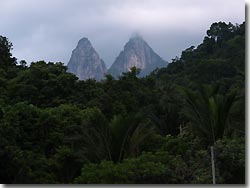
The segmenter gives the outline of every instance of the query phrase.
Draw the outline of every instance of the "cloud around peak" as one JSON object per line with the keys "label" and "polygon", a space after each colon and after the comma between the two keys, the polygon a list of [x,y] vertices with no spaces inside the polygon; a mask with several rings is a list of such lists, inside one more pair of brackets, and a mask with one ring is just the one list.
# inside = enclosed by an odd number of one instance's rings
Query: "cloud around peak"
{"label": "cloud around peak", "polygon": [[177,0],[173,1],[159,0],[140,0],[136,1],[128,0],[124,1],[120,0],[108,0],[104,1],[96,0],[45,0],[41,1],[27,0],[1,0],[0,5],[0,34],[6,36],[13,42],[14,46],[13,54],[20,59],[25,59],[31,61],[42,59],[49,61],[61,61],[67,64],[72,50],[80,39],[84,36],[88,37],[92,44],[103,57],[106,63],[110,65],[131,35],[135,31],[141,33],[146,41],[163,57],[168,60],[174,57],[187,47],[198,44],[204,36],[206,31],[213,22],[222,21],[237,23],[244,21],[245,13],[245,2],[241,0],[212,0],[208,1],[194,0]]}

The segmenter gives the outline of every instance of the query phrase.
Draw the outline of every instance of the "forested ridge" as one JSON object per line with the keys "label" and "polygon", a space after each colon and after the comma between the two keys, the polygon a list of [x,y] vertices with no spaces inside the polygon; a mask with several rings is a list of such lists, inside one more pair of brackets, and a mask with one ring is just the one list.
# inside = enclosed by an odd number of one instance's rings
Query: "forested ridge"
{"label": "forested ridge", "polygon": [[61,63],[46,62],[42,61],[34,62],[27,66],[25,61],[18,62],[11,54],[12,44],[6,37],[0,36],[0,182],[5,184],[32,183],[108,183],[155,183],[180,184],[199,183],[212,184],[212,176],[210,146],[214,146],[216,183],[245,183],[245,23],[234,25],[230,23],[218,22],[211,25],[202,43],[196,47],[192,46],[182,52],[181,57],[176,57],[166,68],[156,69],[148,76],[141,78],[136,77],[141,70],[133,68],[116,80],[109,74],[101,81],[90,80],[82,81],[72,74],[67,72],[67,68]]}

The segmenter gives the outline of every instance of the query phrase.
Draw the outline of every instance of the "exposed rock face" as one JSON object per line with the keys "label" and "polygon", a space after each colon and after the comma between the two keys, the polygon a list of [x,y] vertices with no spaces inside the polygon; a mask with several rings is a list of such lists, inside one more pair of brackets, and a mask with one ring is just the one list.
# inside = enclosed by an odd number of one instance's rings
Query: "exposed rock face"
{"label": "exposed rock face", "polygon": [[90,42],[87,38],[82,38],[78,43],[76,48],[73,51],[71,57],[67,66],[68,66],[68,72],[74,73],[81,80],[92,79],[101,80],[104,76],[107,71],[106,65],[105,65],[104,61],[100,58],[98,54],[92,46]]}
{"label": "exposed rock face", "polygon": [[162,59],[159,55],[157,55],[147,43],[143,40],[141,36],[137,35],[133,37],[126,43],[126,44],[123,51],[122,50],[117,58],[110,68],[108,72],[116,78],[122,74],[122,72],[129,72],[131,67],[136,67],[142,70],[139,76],[145,76],[158,67],[158,68],[162,67],[167,66],[168,63]]}

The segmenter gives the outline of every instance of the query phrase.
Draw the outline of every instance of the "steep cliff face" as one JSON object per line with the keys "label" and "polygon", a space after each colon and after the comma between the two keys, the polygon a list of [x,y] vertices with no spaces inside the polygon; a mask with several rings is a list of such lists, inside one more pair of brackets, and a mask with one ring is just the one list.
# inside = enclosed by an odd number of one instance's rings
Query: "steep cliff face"
{"label": "steep cliff face", "polygon": [[139,76],[144,76],[148,74],[156,68],[167,66],[168,63],[162,59],[159,55],[157,55],[149,45],[145,42],[141,36],[137,35],[136,35],[129,40],[124,47],[124,50],[120,52],[119,56],[117,57],[115,61],[112,65],[109,70],[109,73],[115,77],[121,76],[122,72],[129,72],[131,67],[136,67],[142,70]]}
{"label": "steep cliff face", "polygon": [[68,66],[68,72],[74,73],[81,80],[92,79],[101,80],[104,76],[107,71],[106,65],[105,64],[91,44],[89,40],[86,38],[82,38],[78,43],[76,48],[73,51],[71,57],[67,66]]}

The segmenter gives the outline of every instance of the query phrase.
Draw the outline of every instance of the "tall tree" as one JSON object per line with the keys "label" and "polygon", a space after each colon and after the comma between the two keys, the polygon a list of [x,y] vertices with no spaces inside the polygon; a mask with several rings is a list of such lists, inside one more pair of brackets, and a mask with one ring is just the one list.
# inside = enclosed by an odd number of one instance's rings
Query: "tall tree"
{"label": "tall tree", "polygon": [[225,132],[226,126],[228,122],[229,113],[233,103],[235,101],[236,93],[229,94],[224,96],[220,95],[218,91],[220,87],[216,86],[215,87],[203,85],[200,88],[197,93],[193,92],[190,90],[186,89],[186,97],[187,95],[186,105],[184,108],[184,113],[191,122],[194,129],[197,134],[207,143],[211,146],[211,158],[212,164],[213,182],[215,185],[215,178],[214,155],[214,143],[220,138],[222,138]]}
{"label": "tall tree", "polygon": [[16,58],[12,57],[12,56],[11,52],[10,52],[12,48],[12,44],[7,38],[0,35],[0,68],[5,69],[12,66],[16,65]]}

